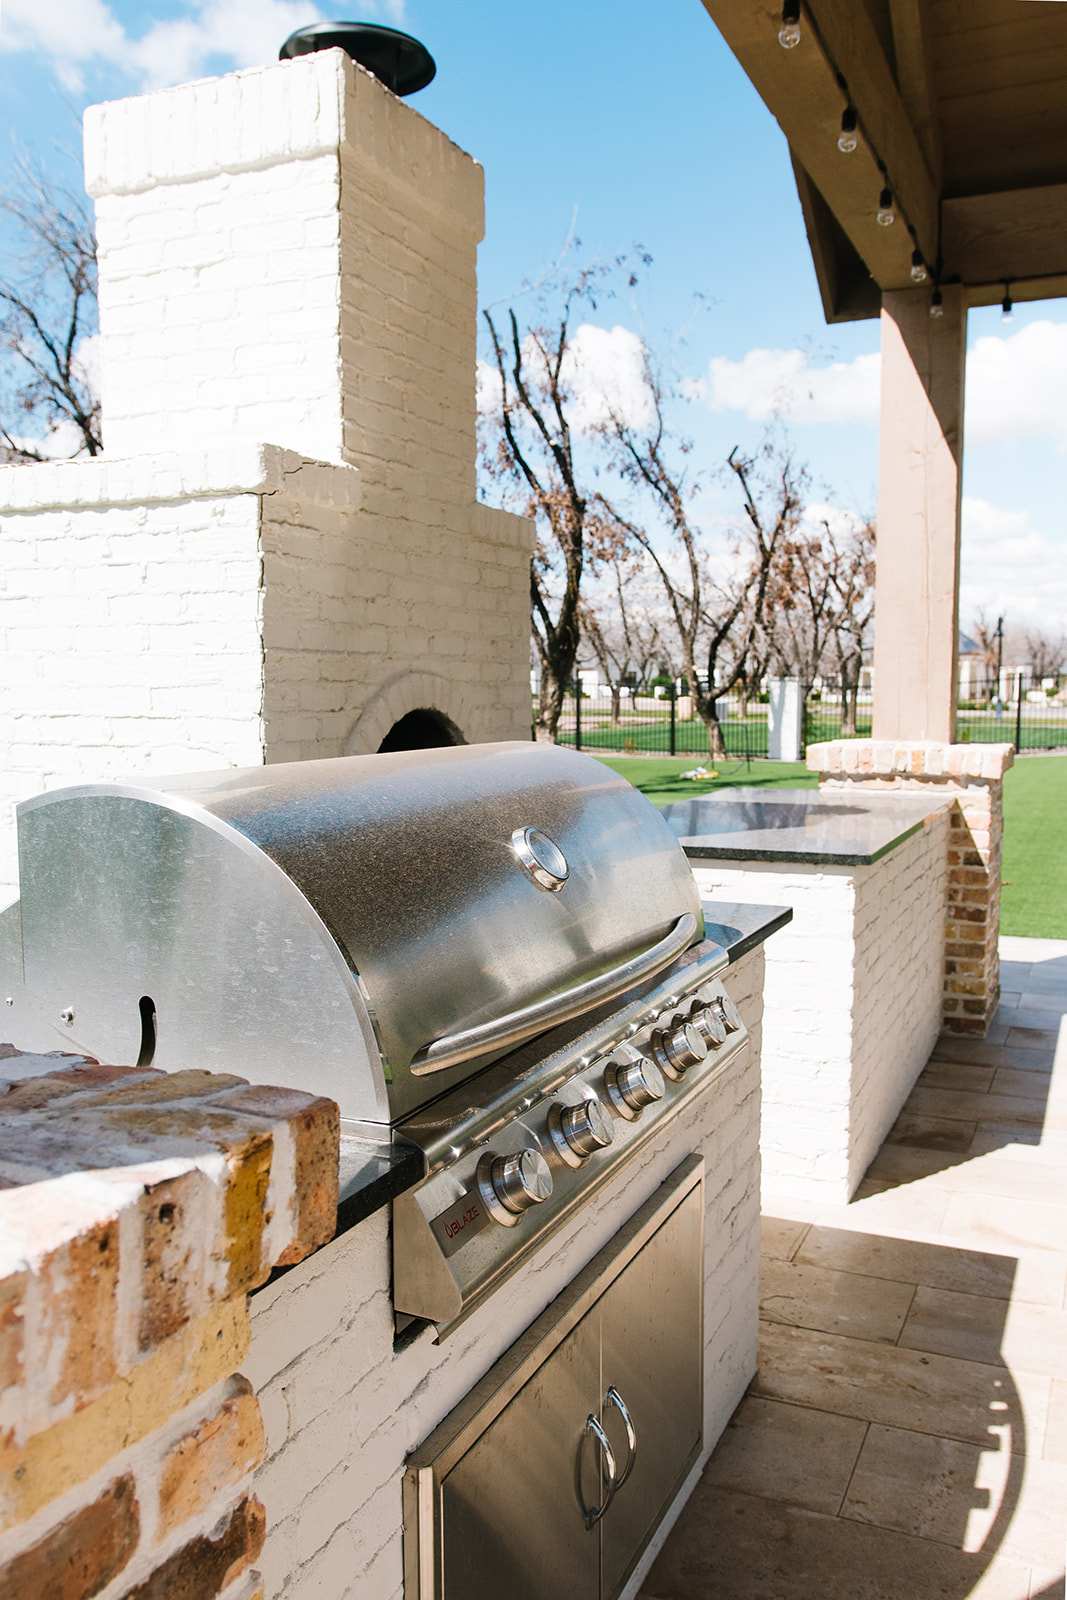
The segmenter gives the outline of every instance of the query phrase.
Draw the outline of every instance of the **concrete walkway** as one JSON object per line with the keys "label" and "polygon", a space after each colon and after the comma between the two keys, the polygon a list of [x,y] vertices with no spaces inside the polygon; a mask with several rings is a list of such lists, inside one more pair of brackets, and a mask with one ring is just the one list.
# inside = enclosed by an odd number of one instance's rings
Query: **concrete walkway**
{"label": "concrete walkway", "polygon": [[760,1370],[643,1587],[645,1600],[1063,1600],[1067,1498],[1067,942],[1003,938],[1001,1010],[986,1042],[942,1039],[851,1205],[795,1204],[764,1218]]}

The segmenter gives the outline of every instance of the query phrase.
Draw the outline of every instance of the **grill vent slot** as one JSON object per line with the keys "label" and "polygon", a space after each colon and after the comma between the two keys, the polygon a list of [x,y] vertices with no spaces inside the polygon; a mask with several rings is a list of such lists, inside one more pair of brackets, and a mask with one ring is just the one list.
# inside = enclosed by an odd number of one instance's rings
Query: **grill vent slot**
{"label": "grill vent slot", "polygon": [[141,1041],[139,1054],[136,1063],[137,1067],[147,1067],[151,1065],[155,1053],[156,1043],[156,1012],[155,1003],[151,996],[141,996],[139,1003],[141,1027]]}

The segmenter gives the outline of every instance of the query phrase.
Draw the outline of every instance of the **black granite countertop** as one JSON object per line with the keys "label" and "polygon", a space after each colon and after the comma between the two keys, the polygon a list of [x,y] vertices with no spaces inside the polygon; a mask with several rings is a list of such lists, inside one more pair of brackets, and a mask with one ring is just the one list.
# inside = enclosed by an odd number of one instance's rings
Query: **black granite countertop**
{"label": "black granite countertop", "polygon": [[739,786],[730,790],[670,804],[660,812],[691,860],[721,859],[861,866],[871,865],[924,826],[925,822],[947,804],[946,799],[907,798],[894,794],[857,796],[851,793],[820,793],[805,789],[766,790]]}
{"label": "black granite countertop", "polygon": [[424,1174],[423,1154],[412,1145],[398,1142],[381,1143],[341,1134],[337,1233],[342,1233],[418,1182]]}
{"label": "black granite countertop", "polygon": [[753,905],[716,900],[704,902],[705,938],[727,949],[731,965],[792,920],[793,912],[792,907]]}

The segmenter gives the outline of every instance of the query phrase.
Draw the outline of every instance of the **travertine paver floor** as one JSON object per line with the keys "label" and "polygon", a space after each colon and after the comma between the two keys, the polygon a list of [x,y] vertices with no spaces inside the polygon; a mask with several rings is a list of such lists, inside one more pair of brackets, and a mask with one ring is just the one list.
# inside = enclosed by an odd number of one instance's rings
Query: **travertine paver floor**
{"label": "travertine paver floor", "polygon": [[846,1207],[796,1203],[764,1218],[759,1372],[644,1584],[645,1600],[1063,1600],[1067,1513],[1067,941],[1002,939],[1002,1005],[987,1041],[942,1039],[852,1203]]}

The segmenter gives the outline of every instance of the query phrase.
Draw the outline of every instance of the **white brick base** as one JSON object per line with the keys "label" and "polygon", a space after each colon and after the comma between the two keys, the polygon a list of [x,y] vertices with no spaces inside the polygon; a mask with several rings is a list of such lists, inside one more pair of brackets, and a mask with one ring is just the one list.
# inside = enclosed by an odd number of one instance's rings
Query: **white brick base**
{"label": "white brick base", "polygon": [[405,1457],[448,1413],[490,1366],[687,1154],[700,1151],[706,1159],[705,1448],[713,1447],[755,1370],[758,1299],[758,1209],[759,1053],[763,954],[757,949],[726,974],[727,985],[753,1033],[752,1046],[704,1099],[696,1118],[675,1124],[520,1272],[439,1346],[427,1331],[399,1353],[393,1351],[388,1210],[370,1218],[252,1299],[253,1346],[243,1369],[260,1397],[268,1436],[267,1455],[254,1486],[268,1509],[268,1539],[260,1563],[269,1600],[314,1600],[341,1593],[349,1600],[399,1600],[402,1593],[402,1476]]}
{"label": "white brick base", "polygon": [[764,1201],[785,1195],[844,1202],[851,1198],[929,1055],[940,1028],[942,959],[947,881],[947,816],[942,813],[874,865],[854,867],[719,861],[693,864],[701,898],[793,906],[794,919],[767,943],[761,1146]]}
{"label": "white brick base", "polygon": [[0,468],[0,542],[5,670],[0,696],[0,903],[17,892],[13,805],[23,798],[60,785],[373,751],[394,722],[410,710],[431,707],[449,716],[469,743],[530,736],[527,658],[530,523],[477,505],[454,511],[452,527],[429,529],[402,516],[377,515],[362,506],[362,474],[353,467],[312,462],[271,445],[235,445],[136,458]]}

